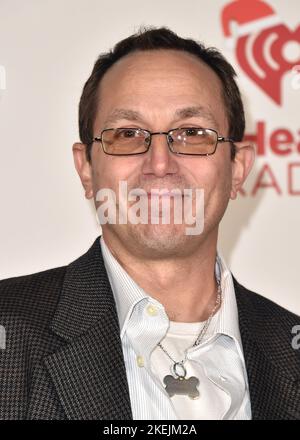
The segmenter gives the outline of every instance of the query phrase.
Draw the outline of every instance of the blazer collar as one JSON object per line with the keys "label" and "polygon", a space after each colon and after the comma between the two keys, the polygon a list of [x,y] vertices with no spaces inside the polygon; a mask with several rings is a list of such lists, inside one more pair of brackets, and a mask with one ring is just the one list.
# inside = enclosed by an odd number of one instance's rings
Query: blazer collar
{"label": "blazer collar", "polygon": [[53,332],[63,340],[63,346],[45,359],[45,364],[51,377],[67,417],[71,419],[132,419],[129,392],[120,337],[120,332],[116,309],[113,296],[104,266],[98,237],[86,253],[67,267],[61,294],[54,317],[50,326]]}

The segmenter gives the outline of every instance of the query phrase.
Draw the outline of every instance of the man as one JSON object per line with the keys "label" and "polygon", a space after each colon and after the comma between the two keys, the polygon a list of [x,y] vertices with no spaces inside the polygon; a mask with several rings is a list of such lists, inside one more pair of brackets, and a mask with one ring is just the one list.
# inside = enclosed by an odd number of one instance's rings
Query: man
{"label": "man", "polygon": [[[68,266],[2,281],[0,285],[0,323],[6,330],[6,346],[1,351],[1,380],[0,413],[2,418],[59,419],[300,419],[300,355],[291,345],[293,327],[299,323],[299,318],[270,301],[246,289],[236,281],[217,252],[218,226],[230,199],[235,199],[251,168],[254,158],[253,147],[242,141],[245,125],[243,108],[233,69],[218,51],[178,36],[166,28],[144,30],[118,43],[112,51],[99,57],[84,88],[79,107],[79,123],[81,142],[73,145],[74,162],[88,199],[93,198],[100,216],[104,200],[100,190],[107,189],[116,194],[115,204],[116,212],[107,216],[108,222],[102,221],[102,234],[86,253]],[[188,220],[163,222],[163,205],[169,197],[171,215],[178,211],[178,202],[190,201],[189,213],[196,220],[204,214],[202,233],[187,233]],[[159,201],[153,220],[148,211],[144,222],[129,221],[128,209],[137,201],[141,212],[152,206],[155,191]],[[133,198],[118,195],[120,181],[125,182]],[[115,213],[122,214],[123,221],[115,221]],[[200,188],[205,198],[196,197]]]}

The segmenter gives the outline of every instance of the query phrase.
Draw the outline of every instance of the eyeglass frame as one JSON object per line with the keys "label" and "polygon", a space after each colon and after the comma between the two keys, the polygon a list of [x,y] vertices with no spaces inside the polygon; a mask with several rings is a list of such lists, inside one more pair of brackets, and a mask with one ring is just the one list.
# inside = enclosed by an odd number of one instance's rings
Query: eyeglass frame
{"label": "eyeglass frame", "polygon": [[[171,129],[166,132],[162,131],[158,132],[152,132],[146,129],[127,127],[107,128],[102,130],[99,137],[94,137],[91,142],[101,142],[103,152],[108,155],[117,156],[131,156],[143,154],[147,153],[149,151],[151,144],[153,135],[160,135],[164,134],[166,137],[168,148],[170,152],[177,155],[204,156],[209,156],[215,154],[218,144],[219,143],[228,142],[232,144],[236,142],[234,139],[225,137],[223,136],[219,136],[218,132],[214,129],[202,127],[195,127],[191,126],[187,127],[179,127]],[[210,130],[216,134],[216,141],[214,151],[210,153],[184,153],[173,151],[169,139],[170,133],[175,130],[179,130],[182,129],[197,129]],[[103,133],[107,131],[118,130],[118,129],[139,130],[148,133],[150,138],[150,142],[145,151],[138,153],[129,153],[119,154],[109,153],[105,151],[102,139]]]}

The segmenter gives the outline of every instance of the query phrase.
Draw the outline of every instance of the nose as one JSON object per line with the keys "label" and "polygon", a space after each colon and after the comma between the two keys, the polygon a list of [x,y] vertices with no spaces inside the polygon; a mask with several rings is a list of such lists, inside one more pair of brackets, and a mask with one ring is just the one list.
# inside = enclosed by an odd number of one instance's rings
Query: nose
{"label": "nose", "polygon": [[145,161],[143,165],[143,174],[152,174],[158,177],[163,177],[169,174],[175,174],[178,170],[178,165],[173,153],[169,149],[165,133],[153,133],[152,136],[151,146],[145,156]]}

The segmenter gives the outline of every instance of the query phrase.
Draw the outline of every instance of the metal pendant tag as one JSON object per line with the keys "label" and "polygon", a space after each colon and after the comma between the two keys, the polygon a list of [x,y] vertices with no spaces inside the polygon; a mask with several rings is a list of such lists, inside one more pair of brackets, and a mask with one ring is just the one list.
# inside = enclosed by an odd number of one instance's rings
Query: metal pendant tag
{"label": "metal pendant tag", "polygon": [[197,388],[199,384],[199,379],[193,376],[187,379],[182,376],[176,378],[171,375],[168,375],[164,377],[163,381],[166,386],[165,388],[169,396],[169,397],[173,397],[175,394],[180,395],[186,395],[193,400],[199,398],[200,394]]}

